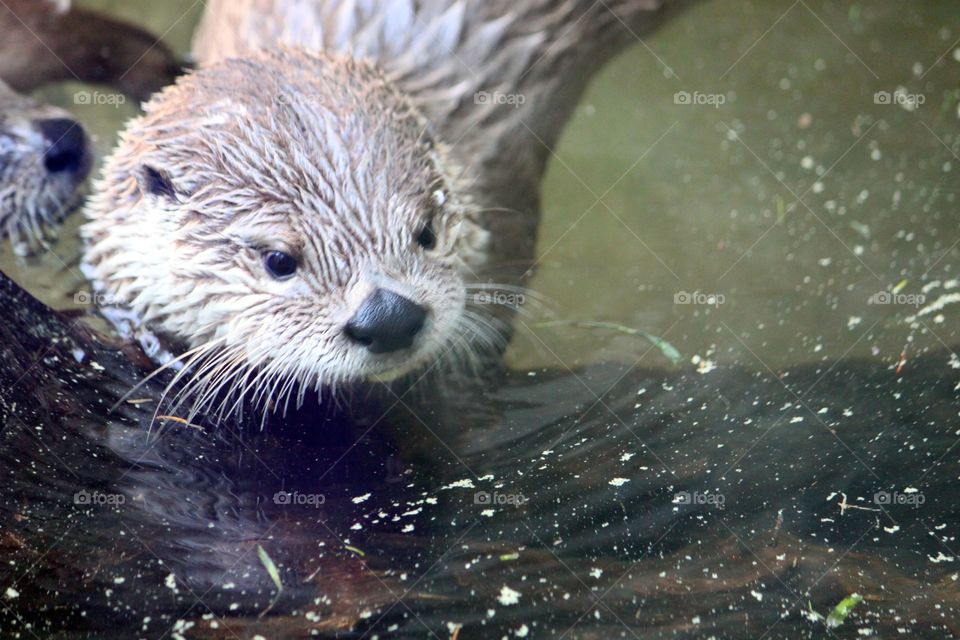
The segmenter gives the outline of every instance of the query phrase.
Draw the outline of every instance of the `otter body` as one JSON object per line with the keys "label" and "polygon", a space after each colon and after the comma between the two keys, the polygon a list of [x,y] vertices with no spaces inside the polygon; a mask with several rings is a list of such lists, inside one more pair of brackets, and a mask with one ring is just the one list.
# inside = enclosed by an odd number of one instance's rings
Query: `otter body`
{"label": "otter body", "polygon": [[87,208],[86,261],[95,284],[169,341],[186,349],[180,361],[194,365],[199,389],[240,388],[267,400],[296,386],[323,386],[396,378],[436,363],[452,352],[472,362],[480,352],[498,353],[505,346],[512,309],[477,303],[489,289],[517,289],[529,277],[539,218],[539,187],[550,152],[591,74],[613,54],[687,4],[642,0],[592,4],[570,0],[390,2],[213,1],[209,3],[194,44],[203,68],[146,104],[146,116],[129,124]]}
{"label": "otter body", "polygon": [[199,61],[209,64],[279,45],[335,53],[373,62],[425,115],[435,136],[449,145],[466,170],[472,197],[483,211],[476,213],[477,223],[493,237],[480,250],[484,256],[469,265],[478,279],[520,285],[530,274],[539,220],[541,184],[551,152],[590,79],[615,54],[638,41],[691,4],[693,0],[615,0],[596,3],[583,0],[398,0],[393,2],[332,0],[211,0],[194,37],[194,53]]}

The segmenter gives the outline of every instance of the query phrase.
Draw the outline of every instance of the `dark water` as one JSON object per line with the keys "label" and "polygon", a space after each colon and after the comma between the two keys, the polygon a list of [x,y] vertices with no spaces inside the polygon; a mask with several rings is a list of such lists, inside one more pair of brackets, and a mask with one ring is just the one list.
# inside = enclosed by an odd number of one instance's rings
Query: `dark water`
{"label": "dark water", "polygon": [[[7,287],[3,298],[0,459],[0,637],[201,638],[378,637],[696,638],[953,637],[960,636],[957,495],[960,422],[958,170],[960,166],[960,9],[952,2],[750,2],[713,0],[619,59],[599,77],[564,139],[545,189],[546,212],[535,288],[551,303],[530,306],[509,359],[516,371],[479,388],[423,381],[400,400],[385,389],[357,395],[349,405],[242,433],[198,419],[206,431],[170,422],[147,434],[162,384],[147,385],[116,415],[106,410],[148,371],[76,336]],[[56,252],[29,266],[3,256],[2,269],[55,308],[77,307],[72,294],[84,286],[74,268],[79,250],[69,225]],[[183,50],[199,5],[103,4],[163,34]],[[95,110],[77,107],[69,90],[52,94],[101,132],[101,149],[134,107]],[[854,592],[864,598],[839,628],[817,620]],[[659,348],[633,330],[663,337],[679,354]],[[676,104],[679,91],[697,100],[722,104]],[[267,568],[276,564],[281,595]]]}
{"label": "dark water", "polygon": [[[148,433],[161,383],[147,383],[114,413],[107,411],[145,371],[71,329],[5,284],[3,393],[0,463],[4,476],[0,578],[5,587],[0,627],[1,637],[310,637],[453,637],[459,624],[461,637],[892,637],[955,637],[959,594],[953,551],[958,521],[955,466],[948,456],[958,436],[956,395],[960,372],[943,373],[947,351],[923,356],[902,376],[879,364],[853,359],[763,373],[724,366],[709,377],[601,364],[571,372],[510,374],[481,391],[458,389],[412,394],[398,406],[397,396],[373,392],[348,408],[315,410],[244,433],[198,418],[194,427],[169,423]],[[865,598],[842,626],[831,631],[810,612],[825,614],[854,592]]]}

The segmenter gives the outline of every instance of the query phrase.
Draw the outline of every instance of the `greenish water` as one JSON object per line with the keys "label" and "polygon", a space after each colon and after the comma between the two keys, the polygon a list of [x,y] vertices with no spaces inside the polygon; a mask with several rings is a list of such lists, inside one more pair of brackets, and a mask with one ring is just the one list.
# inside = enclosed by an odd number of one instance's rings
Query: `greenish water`
{"label": "greenish water", "polygon": [[[612,330],[543,324],[553,320],[610,322],[664,337],[689,362],[738,362],[761,369],[848,355],[880,358],[893,366],[905,350],[907,359],[925,350],[958,342],[956,312],[950,306],[910,324],[919,295],[929,304],[958,276],[960,133],[960,10],[952,3],[747,2],[718,0],[706,3],[616,60],[597,78],[565,134],[547,179],[539,267],[532,287],[551,302],[523,319],[509,359],[517,366],[568,365],[607,360],[671,367],[669,360],[642,337]],[[76,268],[78,216],[72,217],[55,252],[25,270],[5,252],[0,266],[47,302],[61,308],[73,306],[72,292],[85,286]],[[188,0],[160,3],[88,2],[152,29],[180,51],[188,50],[190,32],[203,5]],[[98,108],[72,104],[72,87],[46,91],[45,98],[67,105],[96,133],[101,156],[113,144],[117,127],[135,112],[132,105]],[[899,88],[923,101],[917,108],[876,103],[876,91],[893,93]],[[894,304],[870,304],[871,295],[895,290]],[[676,104],[677,92],[690,93],[691,101],[723,104]]]}
{"label": "greenish water", "polygon": [[[912,333],[904,319],[915,311],[910,305],[870,305],[870,296],[905,282],[901,294],[921,293],[923,284],[957,277],[960,99],[960,8],[953,3],[727,2],[707,3],[651,39],[649,51],[639,45],[610,66],[598,79],[566,134],[546,188],[546,220],[540,242],[543,265],[533,287],[556,300],[559,316],[614,321],[663,335],[687,357],[697,355],[763,367],[849,355],[875,356],[895,362],[912,336],[908,353],[957,342],[956,311],[941,324],[928,318]],[[628,336],[587,335],[571,330],[561,339],[543,334],[551,349],[568,363],[644,353],[649,346]],[[899,85],[926,98],[916,111],[873,102],[876,91],[894,92]],[[674,293],[696,291],[724,296],[720,306],[674,305]],[[718,106],[675,105],[674,93],[722,94],[727,102]],[[643,361],[649,365],[665,361],[655,349]],[[658,57],[676,72],[667,79]],[[928,302],[944,290],[928,290]]]}

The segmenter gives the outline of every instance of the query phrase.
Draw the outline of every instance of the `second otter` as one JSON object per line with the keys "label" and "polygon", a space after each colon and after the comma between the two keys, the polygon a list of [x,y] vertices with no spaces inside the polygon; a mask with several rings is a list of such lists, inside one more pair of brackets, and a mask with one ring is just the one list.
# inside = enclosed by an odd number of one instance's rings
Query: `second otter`
{"label": "second otter", "polygon": [[81,189],[92,165],[91,142],[82,125],[64,110],[38,102],[21,94],[51,82],[72,79],[111,85],[140,101],[172,80],[182,70],[173,53],[148,32],[95,12],[71,7],[69,0],[6,0],[0,4],[0,237],[9,237],[16,254],[35,253],[54,232],[61,220],[81,203]]}
{"label": "second otter", "polygon": [[22,255],[33,252],[45,236],[72,210],[78,205],[81,197],[80,187],[88,174],[92,161],[88,139],[82,127],[64,110],[40,103],[16,93],[0,80],[0,238],[9,237],[15,252]]}

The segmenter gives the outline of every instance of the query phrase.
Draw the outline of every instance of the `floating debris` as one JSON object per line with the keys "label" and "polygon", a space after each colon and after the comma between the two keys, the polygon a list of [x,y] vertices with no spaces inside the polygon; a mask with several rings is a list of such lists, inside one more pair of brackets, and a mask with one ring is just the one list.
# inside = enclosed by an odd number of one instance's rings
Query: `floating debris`
{"label": "floating debris", "polygon": [[190,422],[185,419],[175,416],[165,415],[157,416],[157,420],[164,422],[174,422],[200,431],[204,431],[203,427],[199,425]]}
{"label": "floating debris", "polygon": [[642,337],[659,349],[674,365],[678,364],[684,359],[676,347],[659,337],[642,330],[616,323],[596,321],[578,321],[558,320],[538,323],[534,327],[547,328],[557,326],[570,326],[580,328],[611,330],[629,335]]}
{"label": "floating debris", "polygon": [[512,589],[507,585],[503,585],[499,596],[498,597],[498,601],[504,606],[509,606],[516,605],[521,597],[521,593]]}
{"label": "floating debris", "polygon": [[278,569],[272,559],[261,545],[257,545],[257,550],[258,556],[260,560],[277,589],[277,594],[265,610],[260,613],[258,617],[262,617],[269,611],[270,611],[279,599],[284,589]]}
{"label": "floating debris", "polygon": [[835,628],[841,626],[845,620],[852,611],[863,599],[861,595],[854,593],[844,599],[834,607],[833,611],[826,617],[826,625],[830,628]]}

